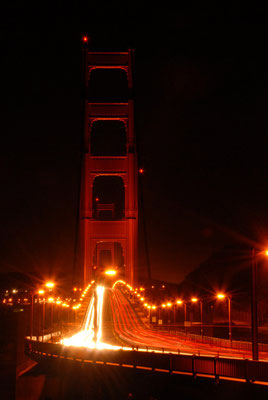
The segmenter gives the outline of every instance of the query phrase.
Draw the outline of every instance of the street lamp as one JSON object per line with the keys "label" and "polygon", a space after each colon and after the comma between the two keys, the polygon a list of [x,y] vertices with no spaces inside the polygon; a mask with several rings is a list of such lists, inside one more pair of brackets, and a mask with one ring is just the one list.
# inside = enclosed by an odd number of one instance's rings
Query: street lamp
{"label": "street lamp", "polygon": [[33,328],[34,312],[34,299],[35,291],[33,290],[31,294],[31,310],[30,327],[30,338],[32,341],[33,337]]}
{"label": "street lamp", "polygon": [[51,330],[50,335],[52,341],[53,329],[53,309],[54,299],[53,297],[49,297],[47,300],[48,303],[50,303],[50,320]]}
{"label": "street lamp", "polygon": [[[42,341],[44,341],[44,337],[45,323],[45,298],[43,298],[42,309]],[[45,290],[41,289],[39,290],[38,291],[38,295],[43,295],[45,294]],[[40,305],[40,300],[38,303],[39,307]]]}
{"label": "street lamp", "polygon": [[225,299],[227,296],[228,304],[228,325],[229,329],[228,332],[230,343],[231,348],[232,346],[232,330],[231,319],[232,321],[231,312],[231,296],[226,295],[222,293],[219,293],[215,296],[220,300]]}
{"label": "street lamp", "polygon": [[49,281],[45,283],[45,287],[51,290],[54,288],[55,284],[54,282],[50,281]]}
{"label": "street lamp", "polygon": [[251,314],[252,336],[252,358],[254,361],[258,361],[258,311],[257,288],[257,256],[262,254],[266,256],[268,256],[268,250],[262,251],[256,253],[256,249],[254,248],[252,249],[251,262],[252,277],[251,300],[251,310],[252,316]]}
{"label": "street lamp", "polygon": [[200,331],[202,338],[203,336],[203,301],[198,299],[194,297],[191,299],[192,303],[197,303],[199,300],[200,304],[200,314],[201,326]]}
{"label": "street lamp", "polygon": [[165,304],[167,305],[166,306],[168,310],[168,323],[170,326],[171,322],[171,318],[170,309],[172,306],[173,305],[169,302]]}
{"label": "street lamp", "polygon": [[31,294],[31,310],[30,327],[30,337],[32,341],[33,336],[33,332],[34,312],[34,296],[38,294],[39,295],[41,295],[45,293],[46,292],[42,289],[41,289],[36,292],[34,288]]}
{"label": "street lamp", "polygon": [[108,269],[110,270],[106,270],[105,273],[104,271],[105,275],[113,276],[117,274],[117,271],[113,269]]}
{"label": "street lamp", "polygon": [[176,322],[176,305],[182,305],[183,303],[183,301],[182,300],[177,300],[175,305],[174,303],[174,325]]}

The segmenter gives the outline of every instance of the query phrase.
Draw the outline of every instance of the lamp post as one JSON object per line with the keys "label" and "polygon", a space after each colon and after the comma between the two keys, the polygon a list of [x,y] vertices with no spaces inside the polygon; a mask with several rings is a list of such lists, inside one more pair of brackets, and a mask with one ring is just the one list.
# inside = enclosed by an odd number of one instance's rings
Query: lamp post
{"label": "lamp post", "polygon": [[48,303],[50,303],[50,336],[52,340],[53,330],[53,307],[54,299],[53,297],[49,297],[47,300]]}
{"label": "lamp post", "polygon": [[257,289],[256,285],[257,271],[256,252],[254,247],[252,250],[251,277],[252,275],[251,298],[251,314],[252,336],[252,359],[254,360],[258,360],[258,325],[257,312],[258,314],[257,305]]}
{"label": "lamp post", "polygon": [[258,356],[258,310],[257,287],[257,256],[261,254],[268,256],[268,250],[257,253],[255,248],[252,249],[251,260],[251,273],[252,277],[251,296],[251,314],[252,336],[252,358],[254,361],[258,361],[259,357]]}
{"label": "lamp post", "polygon": [[231,297],[230,295],[226,295],[222,293],[218,293],[216,297],[221,300],[222,299],[227,298],[228,304],[228,334],[230,342],[230,346],[232,347],[232,323],[231,306]]}
{"label": "lamp post", "polygon": [[[52,292],[55,287],[55,283],[52,281],[47,281],[45,284],[45,286],[47,289],[50,295],[50,296],[47,300],[51,307],[51,316],[50,320],[51,328],[51,338],[52,340],[53,328],[53,306],[54,298],[52,296]],[[44,315],[44,321],[45,319],[45,305],[43,309]]]}
{"label": "lamp post", "polygon": [[39,295],[44,294],[44,290],[41,289],[36,292],[35,290],[32,291],[31,296],[31,310],[30,327],[30,335],[31,341],[33,337],[33,333],[34,317],[34,299],[35,295]]}
{"label": "lamp post", "polygon": [[200,312],[201,328],[201,335],[203,339],[203,302],[204,301],[200,300]]}
{"label": "lamp post", "polygon": [[170,326],[171,322],[171,314],[170,310],[172,306],[172,305],[169,301],[166,305],[168,310],[168,323]]}
{"label": "lamp post", "polygon": [[201,336],[203,337],[203,301],[198,299],[194,297],[191,299],[192,303],[197,303],[199,301],[200,303],[200,323],[201,321],[200,332]]}
{"label": "lamp post", "polygon": [[[44,337],[45,321],[45,299],[43,296],[42,311],[42,341],[44,341]],[[44,295],[45,291],[42,289],[41,288],[38,292],[38,295]],[[38,298],[38,309],[40,305],[40,300]]]}
{"label": "lamp post", "polygon": [[30,338],[32,341],[33,335],[33,328],[34,312],[34,299],[35,291],[33,290],[31,294],[31,309],[30,326]]}
{"label": "lamp post", "polygon": [[186,323],[187,319],[187,305],[185,301],[184,304],[184,319],[185,333],[187,336],[187,327]]}

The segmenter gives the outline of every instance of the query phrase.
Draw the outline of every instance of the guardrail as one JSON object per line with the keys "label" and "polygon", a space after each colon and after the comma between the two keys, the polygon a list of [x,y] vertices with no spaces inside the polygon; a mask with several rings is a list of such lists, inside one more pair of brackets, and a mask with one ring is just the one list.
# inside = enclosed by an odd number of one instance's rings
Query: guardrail
{"label": "guardrail", "polygon": [[25,350],[26,354],[37,362],[41,362],[45,360],[55,360],[79,363],[101,365],[125,367],[148,370],[154,372],[158,372],[178,374],[187,374],[195,377],[200,375],[207,377],[218,379],[238,379],[247,382],[261,383],[268,382],[268,362],[265,362],[217,357],[189,355],[185,355],[170,353],[163,353],[151,351],[123,350],[102,350],[90,349],[79,347],[64,346],[60,344],[44,343],[26,339],[25,342]]}
{"label": "guardrail", "polygon": [[[155,327],[154,325],[154,329],[174,334],[178,336],[185,341],[190,340],[199,343],[209,344],[225,348],[230,348],[239,350],[252,351],[252,343],[247,341],[237,340],[232,340],[214,337],[212,336],[203,336],[196,334],[190,333],[186,333],[182,331],[174,329],[170,329],[169,325],[164,325]],[[268,352],[268,344],[259,342],[258,345],[259,351]]]}

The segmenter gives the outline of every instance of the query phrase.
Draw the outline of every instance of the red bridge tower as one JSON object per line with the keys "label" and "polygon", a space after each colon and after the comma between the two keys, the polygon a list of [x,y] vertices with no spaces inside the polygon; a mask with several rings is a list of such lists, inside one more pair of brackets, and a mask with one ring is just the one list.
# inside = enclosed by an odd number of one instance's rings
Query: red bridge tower
{"label": "red bridge tower", "polygon": [[84,273],[84,282],[88,282],[96,273],[111,267],[116,268],[125,279],[132,284],[137,278],[137,234],[138,212],[137,187],[137,162],[134,126],[133,87],[132,69],[133,65],[133,51],[105,53],[101,52],[91,52],[85,51],[85,72],[86,92],[84,134],[84,148],[82,172],[82,191],[80,211],[81,223],[83,267]]}

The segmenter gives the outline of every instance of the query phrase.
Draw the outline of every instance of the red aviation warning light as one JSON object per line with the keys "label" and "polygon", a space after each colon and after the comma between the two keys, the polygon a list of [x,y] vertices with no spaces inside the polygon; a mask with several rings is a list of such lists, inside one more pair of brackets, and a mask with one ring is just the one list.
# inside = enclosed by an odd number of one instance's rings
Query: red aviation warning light
{"label": "red aviation warning light", "polygon": [[88,36],[84,35],[82,38],[83,43],[88,43],[88,39],[89,41]]}
{"label": "red aviation warning light", "polygon": [[144,174],[144,169],[143,168],[139,168],[139,174],[142,174],[140,175]]}

